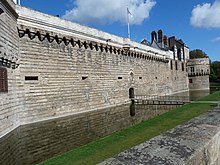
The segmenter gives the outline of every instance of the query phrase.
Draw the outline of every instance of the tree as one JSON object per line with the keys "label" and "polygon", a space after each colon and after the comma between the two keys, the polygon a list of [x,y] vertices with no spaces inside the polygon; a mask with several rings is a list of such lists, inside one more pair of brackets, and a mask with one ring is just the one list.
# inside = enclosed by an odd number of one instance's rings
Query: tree
{"label": "tree", "polygon": [[220,62],[219,61],[215,61],[211,63],[210,70],[210,79],[213,80],[220,80]]}
{"label": "tree", "polygon": [[199,49],[196,49],[189,52],[190,59],[201,58],[208,58],[208,55],[206,53]]}

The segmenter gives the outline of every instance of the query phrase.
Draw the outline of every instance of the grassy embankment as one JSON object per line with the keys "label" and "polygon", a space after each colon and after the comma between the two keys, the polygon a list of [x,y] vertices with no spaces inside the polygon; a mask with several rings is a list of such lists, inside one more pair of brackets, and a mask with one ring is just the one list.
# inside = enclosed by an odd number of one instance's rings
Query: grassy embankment
{"label": "grassy embankment", "polygon": [[220,90],[220,83],[212,82],[210,82],[210,90],[211,92],[215,91]]}
{"label": "grassy embankment", "polygon": [[[151,119],[134,126],[130,127],[119,132],[114,133],[111,135],[98,140],[78,148],[72,150],[66,153],[48,160],[42,163],[42,165],[86,165],[90,165],[96,164],[106,159],[115,155],[120,152],[125,150],[150,139],[176,126],[184,123],[189,120],[206,112],[209,110],[214,108],[217,104],[207,102],[205,103],[194,103],[192,104],[187,104],[181,107],[172,110],[164,114]],[[212,94],[201,99],[207,101],[215,101],[220,100],[220,91],[219,91]]]}

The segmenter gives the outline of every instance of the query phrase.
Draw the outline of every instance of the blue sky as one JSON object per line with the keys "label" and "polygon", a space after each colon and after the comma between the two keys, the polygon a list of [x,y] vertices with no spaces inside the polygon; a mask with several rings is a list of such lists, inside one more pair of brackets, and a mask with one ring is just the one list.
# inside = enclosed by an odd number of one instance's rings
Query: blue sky
{"label": "blue sky", "polygon": [[107,32],[123,37],[127,37],[126,12],[127,6],[132,14],[132,17],[130,17],[131,39],[139,42],[145,38],[150,41],[151,40],[150,35],[152,31],[162,29],[165,35],[170,36],[175,36],[179,39],[181,39],[189,46],[190,50],[197,49],[201,49],[209,56],[212,61],[220,60],[220,0],[21,0],[21,5],[46,13],[53,15],[59,15],[64,18]]}

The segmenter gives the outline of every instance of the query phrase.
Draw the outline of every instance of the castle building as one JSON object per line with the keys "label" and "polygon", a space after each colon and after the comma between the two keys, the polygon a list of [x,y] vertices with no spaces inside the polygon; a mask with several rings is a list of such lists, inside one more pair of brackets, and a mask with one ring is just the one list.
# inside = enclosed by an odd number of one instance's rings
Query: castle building
{"label": "castle building", "polygon": [[[194,83],[206,82],[202,89],[208,88],[207,84],[209,71],[209,65],[203,68],[202,61],[189,61],[188,67],[189,73],[186,66],[189,58],[189,48],[180,40],[178,40],[174,37],[169,38],[163,35],[162,29],[158,31],[158,40],[156,32],[152,32],[152,40],[150,44],[140,43],[135,42],[127,38],[117,36],[92,28],[68,21],[24,7],[17,5],[11,0],[1,0],[0,3],[0,140],[4,141],[0,144],[0,148],[5,148],[4,154],[0,152],[1,157],[0,162],[6,159],[4,156],[9,156],[11,152],[19,155],[19,152],[15,152],[19,144],[15,143],[11,147],[7,147],[7,139],[18,139],[17,133],[9,134],[15,130],[19,130],[22,126],[34,123],[42,123],[67,116],[76,115],[86,112],[94,112],[98,109],[103,109],[119,105],[130,104],[130,98],[136,95],[167,95],[187,91],[191,88],[201,88]],[[193,70],[191,71],[192,65],[196,65]],[[28,152],[22,156],[27,157]]]}

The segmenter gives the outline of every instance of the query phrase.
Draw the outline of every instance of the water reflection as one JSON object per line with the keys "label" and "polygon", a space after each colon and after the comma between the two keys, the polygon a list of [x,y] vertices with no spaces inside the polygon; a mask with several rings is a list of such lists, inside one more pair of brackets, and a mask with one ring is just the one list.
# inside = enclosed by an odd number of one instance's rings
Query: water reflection
{"label": "water reflection", "polygon": [[66,152],[69,150],[90,142],[102,137],[106,136],[112,133],[128,127],[139,123],[146,120],[162,114],[181,105],[143,105],[128,104],[109,108],[97,110],[92,112],[87,112],[70,116],[60,118],[21,126],[11,132],[4,137],[0,139],[0,164],[7,164],[26,165],[35,164],[44,160],[52,157],[52,156]]}
{"label": "water reflection", "polygon": [[220,83],[214,82],[210,82],[210,93],[214,93],[215,91],[219,91],[220,89]]}
{"label": "water reflection", "polygon": [[[37,123],[21,126],[0,139],[0,164],[18,164],[16,165],[34,164],[58,154],[60,154],[79,146],[87,143],[104,136],[136,124],[164,113],[175,107],[181,106],[179,105],[145,105],[147,104],[140,105],[128,104],[99,110],[92,112],[88,112],[71,116],[59,118]],[[195,100],[200,98],[209,94],[209,90],[203,90],[199,91],[189,91],[176,94],[172,96],[188,96],[190,100]]]}
{"label": "water reflection", "polygon": [[180,96],[189,97],[189,98],[190,101],[194,101],[199,99],[210,94],[210,90],[196,90],[192,91],[187,91],[174,94],[171,96]]}
{"label": "water reflection", "polygon": [[188,91],[174,94],[171,96],[185,96],[189,97],[189,100],[192,101],[200,99],[200,98],[208,95],[220,90],[220,83],[210,83],[210,90],[200,90]]}

